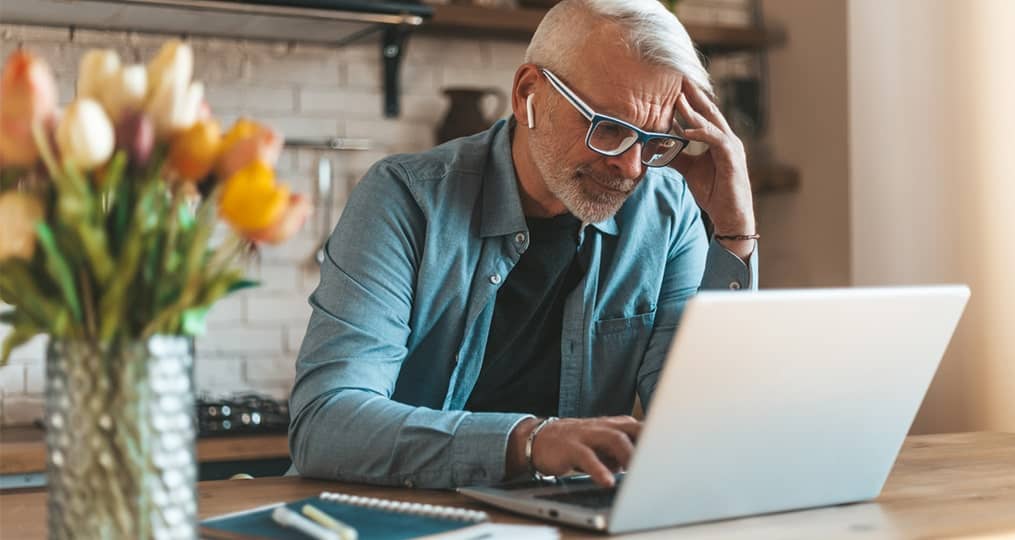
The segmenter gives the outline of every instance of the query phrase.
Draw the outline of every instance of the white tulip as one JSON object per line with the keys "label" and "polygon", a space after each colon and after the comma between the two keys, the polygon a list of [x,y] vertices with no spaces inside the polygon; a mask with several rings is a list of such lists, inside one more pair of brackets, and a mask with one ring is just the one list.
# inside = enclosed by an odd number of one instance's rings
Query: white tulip
{"label": "white tulip", "polygon": [[75,100],[66,110],[58,125],[56,139],[63,160],[70,159],[78,167],[85,171],[89,171],[105,163],[114,151],[114,132],[112,124],[101,106],[94,100],[85,98]]}
{"label": "white tulip", "polygon": [[139,110],[143,107],[148,88],[147,71],[146,66],[138,64],[123,67],[116,75],[109,80],[101,102],[105,105],[106,111],[113,122],[117,123],[124,112],[132,110]]}
{"label": "white tulip", "polygon": [[120,58],[114,50],[108,49],[93,49],[86,52],[80,62],[77,86],[77,98],[87,98],[102,101],[106,91],[108,81],[119,73],[121,65]]}
{"label": "white tulip", "polygon": [[164,82],[162,87],[156,93],[149,102],[147,110],[155,127],[155,131],[158,138],[162,138],[191,127],[197,120],[204,94],[203,84],[199,82],[194,82],[182,89]]}
{"label": "white tulip", "polygon": [[153,98],[158,93],[168,84],[180,89],[186,88],[190,84],[193,74],[193,52],[189,45],[177,39],[173,39],[166,42],[148,65],[148,76],[149,98]]}
{"label": "white tulip", "polygon": [[196,121],[204,95],[204,89],[201,83],[191,83],[193,68],[193,53],[189,45],[179,40],[171,40],[166,42],[148,66],[148,79],[149,87],[147,109],[155,127],[156,135],[161,138],[190,127]]}

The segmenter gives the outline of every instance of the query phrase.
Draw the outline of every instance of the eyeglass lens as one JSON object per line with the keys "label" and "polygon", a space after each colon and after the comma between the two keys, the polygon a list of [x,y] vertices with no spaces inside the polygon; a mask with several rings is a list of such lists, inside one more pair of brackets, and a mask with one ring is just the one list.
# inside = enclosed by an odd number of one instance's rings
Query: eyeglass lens
{"label": "eyeglass lens", "polygon": [[[610,156],[620,155],[637,142],[638,134],[626,126],[606,120],[602,120],[596,125],[589,138],[589,145],[595,150]],[[650,166],[660,166],[669,163],[682,148],[683,144],[675,139],[659,137],[654,137],[646,141],[641,150],[641,158],[643,163]]]}

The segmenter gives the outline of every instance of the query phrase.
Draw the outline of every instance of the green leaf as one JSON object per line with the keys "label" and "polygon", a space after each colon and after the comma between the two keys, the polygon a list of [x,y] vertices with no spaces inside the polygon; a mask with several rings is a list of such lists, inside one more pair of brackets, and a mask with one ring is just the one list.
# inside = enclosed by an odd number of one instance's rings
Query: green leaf
{"label": "green leaf", "polygon": [[80,224],[75,228],[85,254],[100,286],[105,287],[113,276],[115,268],[109,252],[105,234],[101,228],[85,224]]}
{"label": "green leaf", "polygon": [[99,332],[100,340],[106,341],[111,339],[116,331],[131,333],[132,329],[123,325],[126,320],[126,301],[128,288],[135,282],[144,252],[144,248],[151,236],[147,217],[152,210],[153,198],[158,196],[159,184],[154,182],[146,186],[139,198],[133,212],[133,218],[129,224],[117,264],[118,270],[117,279],[112,281],[99,302],[101,323]]}
{"label": "green leaf", "polygon": [[123,241],[126,237],[128,233],[127,229],[133,202],[132,197],[132,186],[131,182],[121,182],[115,192],[113,203],[110,213],[110,235],[114,249],[114,257],[118,257],[122,250]]}
{"label": "green leaf", "polygon": [[5,302],[13,306],[24,316],[30,317],[35,324],[43,328],[52,328],[53,321],[63,310],[59,290],[55,291],[55,298],[44,288],[38,287],[37,280],[43,280],[44,273],[36,272],[25,261],[10,260],[0,263],[0,297],[3,297]]}
{"label": "green leaf", "polygon": [[119,150],[114,155],[105,169],[105,173],[99,182],[105,192],[115,192],[123,178],[128,160],[127,153],[123,150]]}
{"label": "green leaf", "polygon": [[[37,335],[43,333],[43,330],[15,316],[12,330],[3,341],[0,347],[0,367],[7,364],[13,349],[25,343]],[[6,315],[17,312],[7,312],[3,315]]]}
{"label": "green leaf", "polygon": [[206,318],[211,306],[207,306],[188,309],[184,311],[181,316],[181,328],[183,334],[192,336],[203,335],[206,331]]}
{"label": "green leaf", "polygon": [[46,253],[46,259],[45,266],[50,275],[57,283],[63,293],[63,297],[71,311],[76,321],[80,322],[82,317],[81,308],[72,274],[64,258],[58,248],[50,227],[45,222],[38,222],[35,227],[39,241]]}
{"label": "green leaf", "polygon": [[189,230],[193,227],[195,220],[192,210],[185,205],[180,205],[177,211],[178,213],[178,220],[180,228],[185,231]]}
{"label": "green leaf", "polygon": [[245,279],[239,279],[230,285],[227,290],[227,294],[229,294],[244,289],[257,287],[261,285],[260,281],[256,281]]}

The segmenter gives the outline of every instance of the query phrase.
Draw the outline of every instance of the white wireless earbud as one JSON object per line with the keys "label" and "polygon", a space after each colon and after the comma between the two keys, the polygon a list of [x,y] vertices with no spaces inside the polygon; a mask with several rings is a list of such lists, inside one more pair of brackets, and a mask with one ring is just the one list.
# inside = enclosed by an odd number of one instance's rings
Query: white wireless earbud
{"label": "white wireless earbud", "polygon": [[526,99],[526,104],[527,118],[528,128],[532,130],[535,126],[533,110],[533,102],[534,94],[529,94]]}

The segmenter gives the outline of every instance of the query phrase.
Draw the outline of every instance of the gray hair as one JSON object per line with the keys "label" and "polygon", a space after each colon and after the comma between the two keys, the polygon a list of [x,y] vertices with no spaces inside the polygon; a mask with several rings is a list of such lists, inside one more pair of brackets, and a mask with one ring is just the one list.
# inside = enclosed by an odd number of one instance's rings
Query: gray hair
{"label": "gray hair", "polygon": [[712,96],[713,90],[709,76],[683,24],[657,0],[563,0],[548,11],[538,27],[526,51],[525,62],[537,64],[551,69],[564,71],[570,60],[576,57],[581,44],[577,33],[587,31],[580,21],[589,17],[602,19],[619,25],[633,50],[643,61],[653,64],[673,68],[698,87]]}

